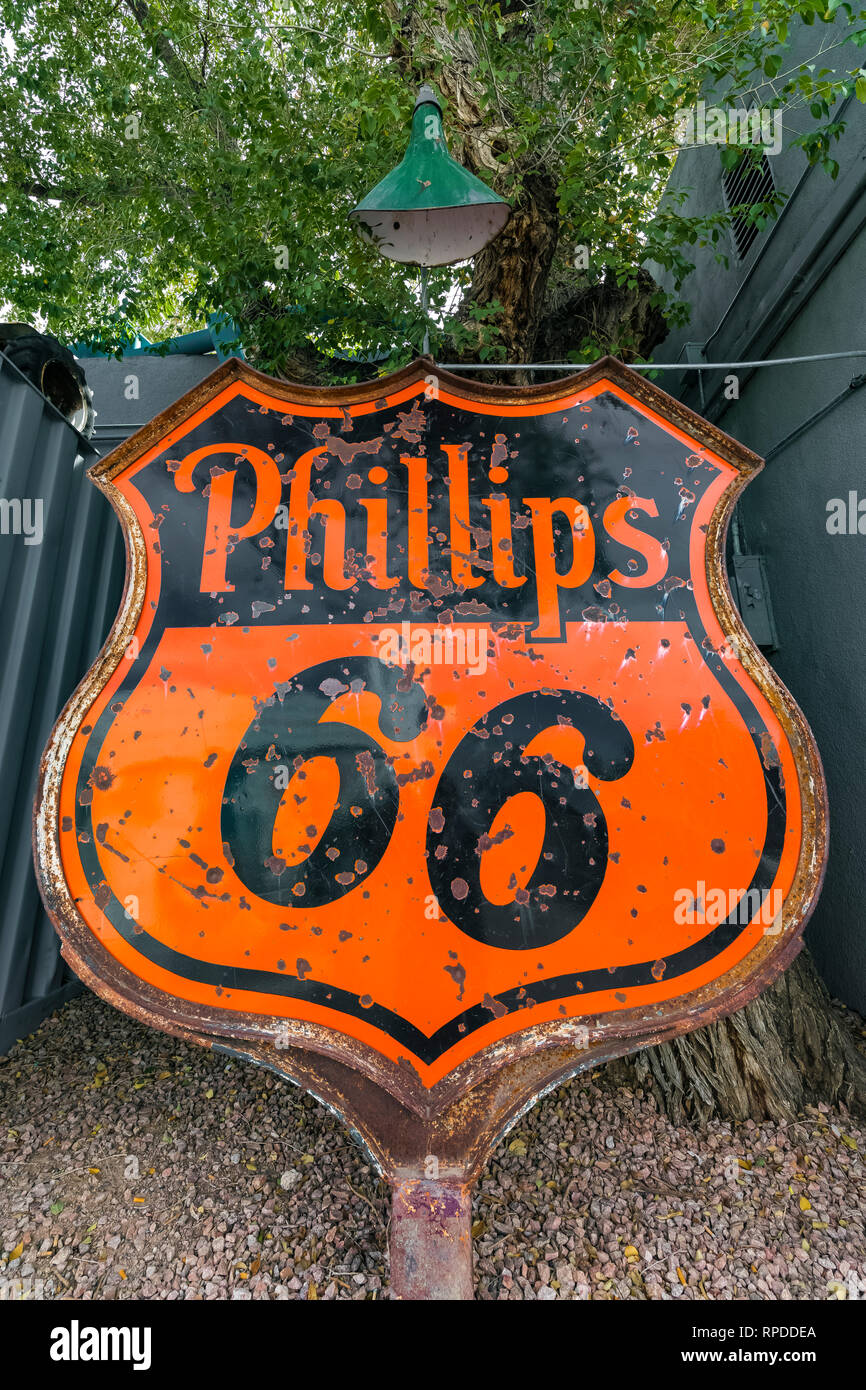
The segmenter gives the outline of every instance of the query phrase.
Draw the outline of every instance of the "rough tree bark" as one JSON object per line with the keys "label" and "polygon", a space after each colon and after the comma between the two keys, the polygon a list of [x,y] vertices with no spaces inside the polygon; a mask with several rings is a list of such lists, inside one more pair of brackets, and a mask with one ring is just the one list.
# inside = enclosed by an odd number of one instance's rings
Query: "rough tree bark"
{"label": "rough tree bark", "polygon": [[617,355],[624,361],[643,359],[666,338],[668,330],[662,311],[652,302],[659,287],[646,270],[638,268],[635,288],[619,284],[609,271],[599,279],[579,286],[549,290],[536,335],[534,350],[540,361],[563,361],[585,337],[606,347],[618,346]]}
{"label": "rough tree bark", "polygon": [[519,198],[506,227],[497,239],[480,253],[475,262],[472,285],[463,307],[499,301],[503,310],[496,321],[498,336],[509,362],[532,361],[539,329],[547,284],[557,244],[556,180],[546,171],[531,171],[522,178]]}
{"label": "rough tree bark", "polygon": [[858,1047],[841,1011],[834,1008],[807,948],[769,989],[737,1013],[685,1036],[608,1065],[608,1074],[619,1081],[651,1091],[668,1117],[676,1123],[702,1123],[711,1118],[792,1120],[806,1105],[823,1101],[848,1108],[853,1114],[866,1114],[866,1057]]}
{"label": "rough tree bark", "polygon": [[[788,970],[758,998],[731,1017],[608,1066],[612,1077],[651,1090],[672,1121],[700,1123],[714,1116],[737,1120],[792,1119],[805,1104],[822,1100],[866,1114],[866,1058],[831,1000],[806,947]],[[631,346],[622,356],[645,356],[667,336],[663,315],[650,301],[657,287],[647,272],[638,271],[636,289],[620,286],[607,274],[594,280],[573,273],[567,255],[555,262],[559,236],[556,169],[539,165],[526,155],[512,217],[502,235],[477,258],[467,304],[500,301],[499,336],[510,362],[565,360],[589,336],[603,345],[626,342]],[[478,58],[466,34],[450,34],[443,25],[419,20],[410,6],[395,52],[410,82],[437,81],[449,102],[449,134],[453,154],[495,187],[503,147],[503,125],[482,110],[476,77]],[[418,56],[429,53],[431,39],[449,61],[435,74]]]}

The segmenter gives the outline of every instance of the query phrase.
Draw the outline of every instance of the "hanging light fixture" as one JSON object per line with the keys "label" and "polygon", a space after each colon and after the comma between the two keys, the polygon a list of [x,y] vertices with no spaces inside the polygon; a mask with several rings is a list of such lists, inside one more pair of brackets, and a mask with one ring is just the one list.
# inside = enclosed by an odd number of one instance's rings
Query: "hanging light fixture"
{"label": "hanging light fixture", "polygon": [[395,261],[425,267],[447,265],[473,257],[502,231],[510,215],[510,205],[449,155],[444,135],[440,102],[431,86],[423,85],[415,103],[409,147],[401,163],[376,185],[349,215],[363,236],[384,256]]}

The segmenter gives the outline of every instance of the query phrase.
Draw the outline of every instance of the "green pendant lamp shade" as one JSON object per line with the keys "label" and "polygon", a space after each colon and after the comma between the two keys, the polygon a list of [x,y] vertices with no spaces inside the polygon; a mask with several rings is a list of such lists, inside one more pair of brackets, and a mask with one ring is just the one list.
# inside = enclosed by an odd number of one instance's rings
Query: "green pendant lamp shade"
{"label": "green pendant lamp shade", "polygon": [[510,215],[510,205],[451,157],[444,138],[441,107],[431,87],[422,86],[415,105],[409,146],[402,162],[381,181],[349,215],[363,236],[384,256],[395,261],[426,266],[448,265],[474,256],[503,229]]}

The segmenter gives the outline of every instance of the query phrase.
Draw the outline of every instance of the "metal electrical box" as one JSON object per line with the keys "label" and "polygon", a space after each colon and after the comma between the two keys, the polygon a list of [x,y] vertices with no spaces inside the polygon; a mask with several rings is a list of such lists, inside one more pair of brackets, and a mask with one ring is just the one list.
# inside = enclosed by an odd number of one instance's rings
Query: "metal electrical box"
{"label": "metal electrical box", "polygon": [[763,649],[773,651],[777,648],[777,636],[767,582],[764,557],[757,555],[735,554],[732,558],[736,602],[744,622],[755,643]]}

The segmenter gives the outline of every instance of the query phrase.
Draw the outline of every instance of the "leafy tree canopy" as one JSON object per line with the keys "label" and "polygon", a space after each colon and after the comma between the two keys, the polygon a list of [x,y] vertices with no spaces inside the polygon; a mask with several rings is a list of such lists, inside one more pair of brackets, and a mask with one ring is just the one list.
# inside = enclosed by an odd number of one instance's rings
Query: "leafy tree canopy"
{"label": "leafy tree canopy", "polygon": [[[834,0],[591,0],[314,0],[0,0],[0,295],[9,316],[37,322],[62,338],[118,349],[137,327],[152,339],[200,327],[211,312],[222,311],[238,324],[247,353],[266,370],[330,380],[340,371],[333,352],[391,353],[381,366],[391,369],[418,351],[422,333],[417,274],[376,257],[346,221],[352,207],[404,154],[416,85],[428,80],[442,90],[451,151],[514,204],[510,227],[473,266],[432,272],[433,352],[531,360],[532,353],[641,350],[626,318],[576,312],[603,283],[627,296],[647,285],[642,266],[660,263],[679,285],[692,266],[692,247],[721,242],[730,210],[688,217],[674,198],[659,202],[675,155],[675,114],[713,88],[747,101],[758,83],[780,109],[811,108],[803,153],[835,176],[833,110],[841,94],[866,99],[866,69],[859,67],[864,12]],[[791,26],[814,25],[814,61],[790,66],[784,60]],[[652,291],[652,302],[669,317],[685,312],[677,298]],[[748,215],[772,216],[774,199]],[[585,245],[588,267],[574,255]]]}

